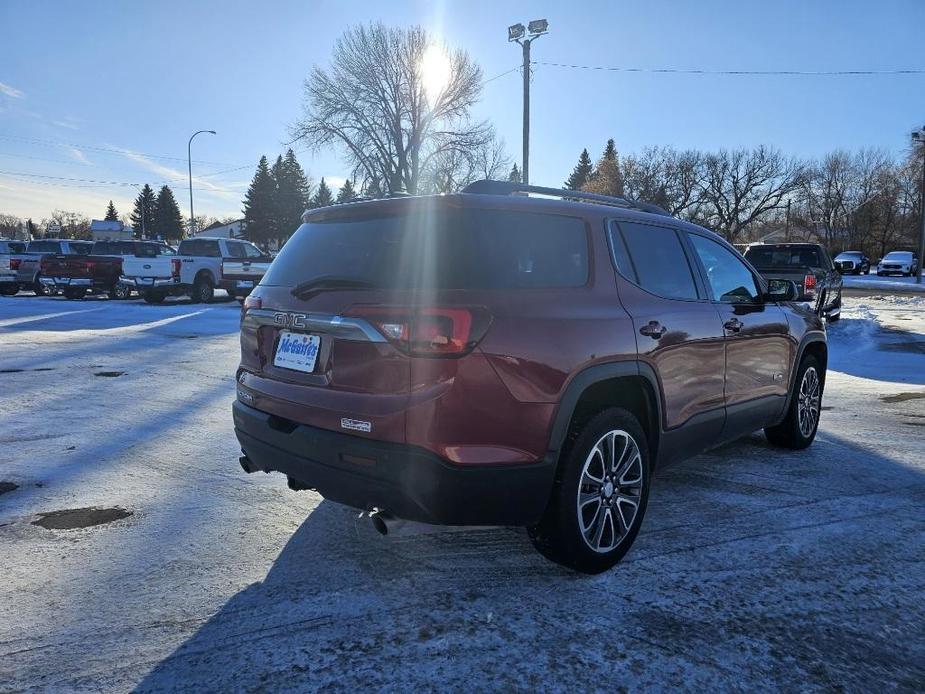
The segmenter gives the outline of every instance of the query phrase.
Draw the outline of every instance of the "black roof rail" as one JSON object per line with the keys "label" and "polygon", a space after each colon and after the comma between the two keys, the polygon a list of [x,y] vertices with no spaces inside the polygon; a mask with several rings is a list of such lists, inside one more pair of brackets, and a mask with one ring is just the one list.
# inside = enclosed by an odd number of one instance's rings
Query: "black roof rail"
{"label": "black roof rail", "polygon": [[530,193],[566,199],[587,201],[605,205],[638,210],[658,215],[671,216],[669,212],[654,204],[616,196],[610,196],[579,191],[542,187],[507,181],[499,181],[486,179],[473,182],[463,189],[463,193],[485,194],[492,195],[512,195],[520,193]]}

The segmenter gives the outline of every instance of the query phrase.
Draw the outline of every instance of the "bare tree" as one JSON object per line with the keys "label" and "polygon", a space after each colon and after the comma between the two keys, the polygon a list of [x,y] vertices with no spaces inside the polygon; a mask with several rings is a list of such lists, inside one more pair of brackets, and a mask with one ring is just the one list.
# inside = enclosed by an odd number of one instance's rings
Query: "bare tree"
{"label": "bare tree", "polygon": [[803,175],[803,167],[797,160],[783,156],[779,151],[763,146],[750,150],[721,151],[705,156],[703,167],[704,176],[700,185],[703,204],[700,212],[705,223],[721,233],[730,241],[735,241],[749,225],[771,212],[785,207],[787,198],[800,186]]}
{"label": "bare tree", "polygon": [[849,215],[857,201],[855,199],[859,181],[859,170],[855,157],[840,149],[827,155],[820,161],[807,165],[799,189],[799,197],[810,225],[815,229],[826,245],[831,245],[836,237],[847,233]]}
{"label": "bare tree", "polygon": [[423,28],[396,29],[379,24],[351,27],[336,41],[329,69],[315,66],[305,84],[304,116],[292,126],[293,137],[306,139],[315,149],[335,145],[343,149],[355,175],[393,191],[417,192],[423,173],[430,168],[434,159],[453,152],[466,153],[478,149],[492,138],[491,128],[485,123],[471,123],[470,110],[481,95],[482,71],[463,50],[451,51],[433,41]]}
{"label": "bare tree", "polygon": [[670,147],[648,147],[637,155],[623,155],[622,162],[624,191],[627,196],[659,205],[675,216],[692,216],[701,201],[703,170],[703,155],[693,150],[679,152]]}
{"label": "bare tree", "polygon": [[81,213],[62,210],[54,210],[50,219],[43,219],[41,223],[41,227],[43,231],[47,229],[50,224],[58,224],[61,228],[60,236],[64,238],[71,238],[88,240],[91,238],[90,227],[91,220]]}
{"label": "bare tree", "polygon": [[0,237],[15,238],[18,233],[22,230],[24,220],[14,215],[4,213],[0,213]]}
{"label": "bare tree", "polygon": [[474,150],[466,151],[455,149],[443,151],[431,159],[430,167],[425,173],[423,182],[418,188],[418,192],[446,193],[457,192],[473,181],[485,179],[506,179],[511,166],[511,160],[506,153],[504,140],[496,137],[492,137]]}

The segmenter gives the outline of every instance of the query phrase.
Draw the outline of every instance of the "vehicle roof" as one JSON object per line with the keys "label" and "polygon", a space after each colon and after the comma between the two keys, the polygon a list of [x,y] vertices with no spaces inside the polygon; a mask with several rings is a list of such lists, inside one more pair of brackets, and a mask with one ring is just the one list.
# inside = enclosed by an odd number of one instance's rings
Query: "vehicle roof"
{"label": "vehicle roof", "polygon": [[751,245],[748,250],[766,248],[802,247],[822,248],[822,244],[810,242],[781,242],[779,243],[764,243]]}

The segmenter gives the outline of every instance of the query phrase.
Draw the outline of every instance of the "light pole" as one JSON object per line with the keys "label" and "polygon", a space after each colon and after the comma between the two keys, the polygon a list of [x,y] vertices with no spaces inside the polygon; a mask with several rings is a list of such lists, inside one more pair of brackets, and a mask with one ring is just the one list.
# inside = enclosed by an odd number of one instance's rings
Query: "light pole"
{"label": "light pole", "polygon": [[523,143],[522,180],[524,184],[529,184],[529,139],[530,117],[530,48],[533,41],[548,32],[548,21],[544,19],[530,21],[526,28],[520,23],[508,27],[508,42],[517,42],[522,46],[523,60]]}
{"label": "light pole", "polygon": [[920,232],[917,258],[918,258],[916,277],[916,283],[921,285],[922,279],[923,263],[925,263],[925,125],[922,129],[915,131],[911,134],[913,142],[917,142],[921,145],[923,160],[922,197],[921,206]]}
{"label": "light pole", "polygon": [[193,204],[193,191],[192,184],[191,161],[191,145],[192,141],[198,134],[205,133],[216,134],[216,132],[212,130],[199,130],[190,137],[188,143],[188,159],[189,181],[190,205],[190,235],[195,234],[195,222]]}

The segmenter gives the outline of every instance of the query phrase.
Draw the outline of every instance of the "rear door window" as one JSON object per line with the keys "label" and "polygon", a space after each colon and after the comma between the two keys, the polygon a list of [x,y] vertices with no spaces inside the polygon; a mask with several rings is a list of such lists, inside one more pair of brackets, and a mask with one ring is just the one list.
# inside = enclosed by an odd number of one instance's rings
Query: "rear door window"
{"label": "rear door window", "polygon": [[627,278],[649,292],[664,298],[690,300],[699,299],[690,265],[677,232],[673,228],[630,222],[620,222],[611,224],[611,247],[618,270]]}
{"label": "rear door window", "polygon": [[219,246],[217,240],[199,239],[189,239],[181,241],[177,252],[181,255],[185,255],[205,257],[221,257]]}
{"label": "rear door window", "polygon": [[281,250],[263,281],[264,286],[289,286],[324,278],[353,279],[378,287],[469,289],[496,289],[578,287],[587,284],[589,269],[588,229],[582,219],[564,216],[465,208],[433,209],[426,212],[355,220],[343,219],[303,224]]}
{"label": "rear door window", "polygon": [[264,255],[261,250],[252,244],[248,243],[244,243],[243,245],[246,257],[249,258],[260,258]]}
{"label": "rear door window", "polygon": [[235,258],[245,258],[245,253],[244,244],[236,241],[227,241],[226,246],[228,254],[228,257]]}

